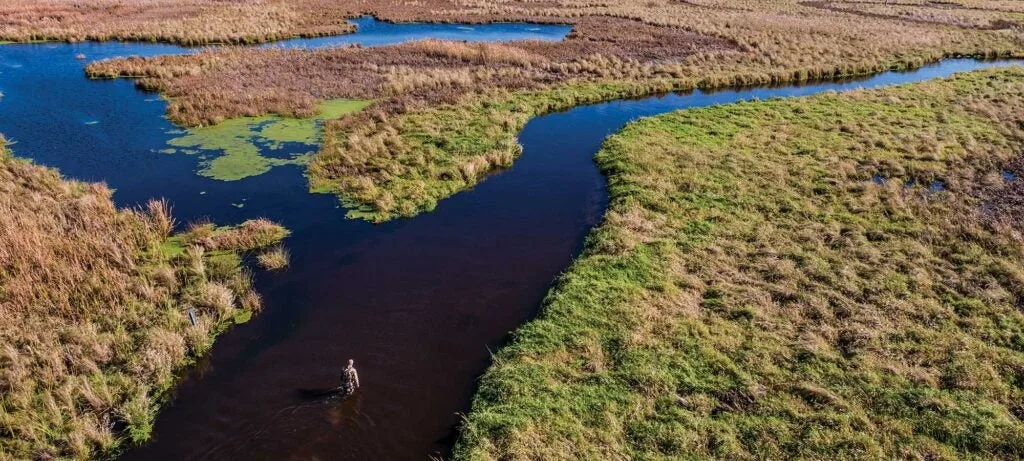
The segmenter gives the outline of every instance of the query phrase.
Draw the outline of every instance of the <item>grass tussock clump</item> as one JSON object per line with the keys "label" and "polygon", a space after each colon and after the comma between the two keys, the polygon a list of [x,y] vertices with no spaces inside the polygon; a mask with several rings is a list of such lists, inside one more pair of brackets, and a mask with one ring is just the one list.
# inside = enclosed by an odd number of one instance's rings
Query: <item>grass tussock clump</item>
{"label": "grass tussock clump", "polygon": [[269,270],[283,270],[290,264],[290,255],[288,251],[282,247],[278,246],[261,253],[257,257],[257,263],[263,268]]}
{"label": "grass tussock clump", "polygon": [[1018,168],[1024,137],[1024,69],[959,74],[951,79],[881,90],[736,104],[679,112],[638,121],[607,140],[596,161],[608,176],[611,200],[604,223],[589,236],[585,252],[549,293],[539,318],[521,328],[484,376],[455,451],[459,459],[529,459],[820,458],[1015,459],[1024,456],[1024,316],[1019,306],[1024,287],[1024,238],[1020,200],[1000,200],[1008,191],[1020,198],[1021,179],[1002,175],[1004,168]]}
{"label": "grass tussock clump", "polygon": [[289,235],[289,231],[283,226],[263,218],[246,221],[240,225],[232,226],[218,227],[211,223],[193,224],[188,231],[180,236],[181,244],[188,246],[194,245],[201,247],[207,251],[251,251],[268,247],[279,242]]}
{"label": "grass tussock clump", "polygon": [[[208,349],[215,334],[225,325],[259,308],[259,298],[231,245],[247,248],[283,233],[264,221],[228,230],[232,236],[214,240],[220,252],[206,251],[202,246],[182,245],[183,236],[170,236],[175,224],[166,201],[153,201],[140,210],[116,209],[107,186],[63,180],[56,171],[13,158],[0,146],[0,288],[0,459],[85,459],[112,454],[125,439],[136,442],[147,440],[157,405],[174,381],[174,372]],[[192,325],[187,312],[195,312],[198,324]]]}

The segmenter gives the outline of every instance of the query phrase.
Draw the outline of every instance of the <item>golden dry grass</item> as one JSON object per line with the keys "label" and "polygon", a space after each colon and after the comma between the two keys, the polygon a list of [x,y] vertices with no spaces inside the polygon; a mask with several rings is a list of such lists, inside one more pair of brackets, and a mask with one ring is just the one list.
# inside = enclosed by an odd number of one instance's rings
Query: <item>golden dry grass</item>
{"label": "golden dry grass", "polygon": [[216,43],[254,43],[278,40],[299,36],[318,36],[352,32],[355,28],[344,20],[350,15],[349,10],[325,1],[312,0],[296,1],[264,0],[252,2],[237,0],[222,1],[212,0],[145,0],[128,2],[117,0],[6,0],[0,7],[0,40],[18,41],[45,40],[80,41],[126,40],[171,42],[187,45],[200,45]]}
{"label": "golden dry grass", "polygon": [[[153,200],[143,210],[119,210],[111,200],[112,191],[104,185],[64,180],[53,170],[12,158],[0,144],[0,267],[0,459],[89,458],[113,451],[126,437],[136,441],[146,440],[157,404],[173,381],[175,371],[208,348],[219,326],[231,321],[238,313],[259,308],[259,297],[252,291],[250,280],[234,252],[207,253],[201,246],[181,246],[179,237],[170,238],[174,223],[168,203]],[[192,325],[186,314],[190,308],[198,313],[198,325]],[[262,221],[249,227],[268,228]],[[219,247],[230,250],[229,241]]]}

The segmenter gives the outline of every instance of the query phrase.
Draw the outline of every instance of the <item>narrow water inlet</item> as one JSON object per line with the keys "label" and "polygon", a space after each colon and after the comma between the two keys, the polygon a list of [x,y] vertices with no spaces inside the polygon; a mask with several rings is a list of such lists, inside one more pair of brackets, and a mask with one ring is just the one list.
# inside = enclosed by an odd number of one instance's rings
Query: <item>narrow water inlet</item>
{"label": "narrow water inlet", "polygon": [[[291,269],[281,274],[258,273],[256,285],[266,300],[264,312],[220,337],[212,353],[189,372],[157,419],[153,442],[125,453],[126,459],[308,459],[420,459],[449,450],[459,411],[467,411],[477,378],[489,363],[488,348],[500,347],[510,332],[534,315],[553,279],[569,265],[590,229],[599,223],[607,202],[605,183],[592,161],[604,138],[635,118],[686,108],[728,103],[746,99],[796,96],[923,80],[1008,63],[950,60],[907,73],[889,72],[861,80],[786,87],[675,94],[585,106],[531,120],[519,137],[525,152],[511,169],[441,203],[436,212],[377,226],[345,219],[333,196],[307,194],[300,167],[285,167],[230,184],[193,175],[196,157],[157,153],[174,128],[162,119],[164,104],[149,101],[127,81],[89,82],[82,75],[77,52],[90,56],[179,52],[179,47],[120,44],[49,44],[0,47],[0,88],[6,95],[0,106],[0,132],[18,141],[15,153],[61,169],[69,177],[109,181],[120,204],[130,205],[155,196],[169,197],[179,220],[211,219],[224,224],[264,215],[294,230],[286,243],[292,254]],[[337,386],[341,368],[349,357],[355,359],[364,388],[347,401],[305,398],[301,390]]]}

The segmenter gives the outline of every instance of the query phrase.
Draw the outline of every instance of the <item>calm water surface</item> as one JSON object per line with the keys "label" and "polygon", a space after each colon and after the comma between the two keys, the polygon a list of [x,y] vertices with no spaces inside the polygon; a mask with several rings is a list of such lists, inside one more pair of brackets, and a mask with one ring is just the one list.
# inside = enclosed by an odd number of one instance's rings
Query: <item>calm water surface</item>
{"label": "calm water surface", "polygon": [[[733,102],[742,99],[793,96],[922,80],[1006,63],[951,60],[910,73],[887,73],[862,81],[704,93],[694,92],[586,106],[532,120],[519,136],[525,153],[513,168],[489,178],[473,190],[443,201],[435,212],[378,226],[346,219],[333,196],[308,194],[300,167],[283,167],[237,182],[220,182],[195,175],[197,156],[160,154],[174,128],[163,119],[164,102],[134,89],[130,81],[87,81],[78,53],[86,54],[86,61],[121,55],[150,55],[190,52],[176,46],[111,43],[13,45],[0,47],[0,131],[13,140],[15,153],[58,168],[68,177],[106,182],[116,189],[115,201],[128,207],[162,195],[172,201],[175,217],[184,222],[207,218],[226,224],[264,215],[294,230],[287,242],[293,263],[286,273],[257,273],[257,286],[265,300],[264,312],[220,337],[211,353],[189,372],[157,419],[152,443],[127,451],[125,459],[419,459],[449,451],[460,412],[467,411],[477,378],[486,369],[491,351],[508,338],[509,332],[533,316],[550,284],[579,251],[587,231],[599,222],[606,205],[605,182],[591,161],[604,138],[632,119],[678,109]],[[361,18],[359,35],[283,42],[285,46],[328,46],[355,42],[376,45],[428,37],[471,40],[562,39],[567,27],[512,24],[480,25],[392,25]],[[349,357],[357,361],[363,388],[347,401],[302,398],[300,389],[336,387],[340,369]]]}

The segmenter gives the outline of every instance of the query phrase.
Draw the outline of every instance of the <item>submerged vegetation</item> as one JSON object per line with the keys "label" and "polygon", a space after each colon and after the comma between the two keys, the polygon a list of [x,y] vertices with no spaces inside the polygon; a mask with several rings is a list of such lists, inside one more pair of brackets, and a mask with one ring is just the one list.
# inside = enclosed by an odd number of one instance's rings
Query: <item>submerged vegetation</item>
{"label": "submerged vegetation", "polygon": [[[184,134],[169,141],[170,147],[161,151],[170,154],[180,153],[196,154],[202,151],[214,151],[220,153],[211,159],[204,159],[199,174],[215,179],[231,181],[262,174],[277,166],[305,164],[316,149],[320,139],[322,122],[326,119],[335,119],[347,114],[357,112],[371,103],[367,101],[338,99],[325,101],[319,105],[319,109],[312,117],[302,118],[274,116],[243,117],[226,120],[212,126],[188,129]],[[292,153],[283,158],[266,155],[286,148],[289,143],[298,144],[303,152]]]}
{"label": "submerged vegetation", "polygon": [[603,224],[589,235],[584,253],[552,289],[538,318],[519,330],[484,376],[455,453],[461,459],[862,458],[954,459],[961,457],[1021,458],[1024,454],[1024,317],[1019,305],[1024,286],[1020,155],[1024,139],[1024,71],[1020,68],[959,74],[951,79],[878,90],[743,103],[677,112],[635,122],[607,140],[596,160],[609,179],[611,202]]}
{"label": "submerged vegetation", "polygon": [[529,117],[581,103],[671,90],[802,81],[873,73],[892,68],[916,67],[949,56],[1020,56],[1024,52],[1019,3],[994,0],[967,0],[937,4],[926,2],[767,1],[761,0],[726,1],[622,0],[588,3],[566,0],[539,2],[512,0],[463,1],[429,0],[421,2],[353,1],[349,7],[389,20],[470,21],[516,20],[570,23],[574,29],[564,42],[517,41],[498,44],[472,44],[431,40],[384,47],[311,50],[253,49],[212,50],[188,56],[120,59],[90,64],[88,72],[95,77],[138,76],[140,86],[169,96],[168,116],[186,126],[206,125],[226,118],[274,113],[304,116],[314,111],[316,102],[330,97],[379,100],[371,109],[327,124],[325,145],[312,159],[309,174],[312,190],[337,193],[345,203],[357,209],[351,215],[379,221],[430,210],[441,199],[475,184],[486,174],[511,163],[518,153],[514,135]]}
{"label": "submerged vegetation", "polygon": [[0,277],[0,459],[83,459],[114,452],[125,438],[137,443],[148,438],[156,408],[175,378],[174,372],[208,350],[215,335],[230,323],[244,319],[261,305],[237,251],[276,245],[288,232],[277,225],[261,219],[199,236],[193,231],[172,236],[175,224],[166,201],[152,201],[141,210],[117,210],[105,185],[63,180],[56,171],[13,158],[4,146],[0,150]]}

